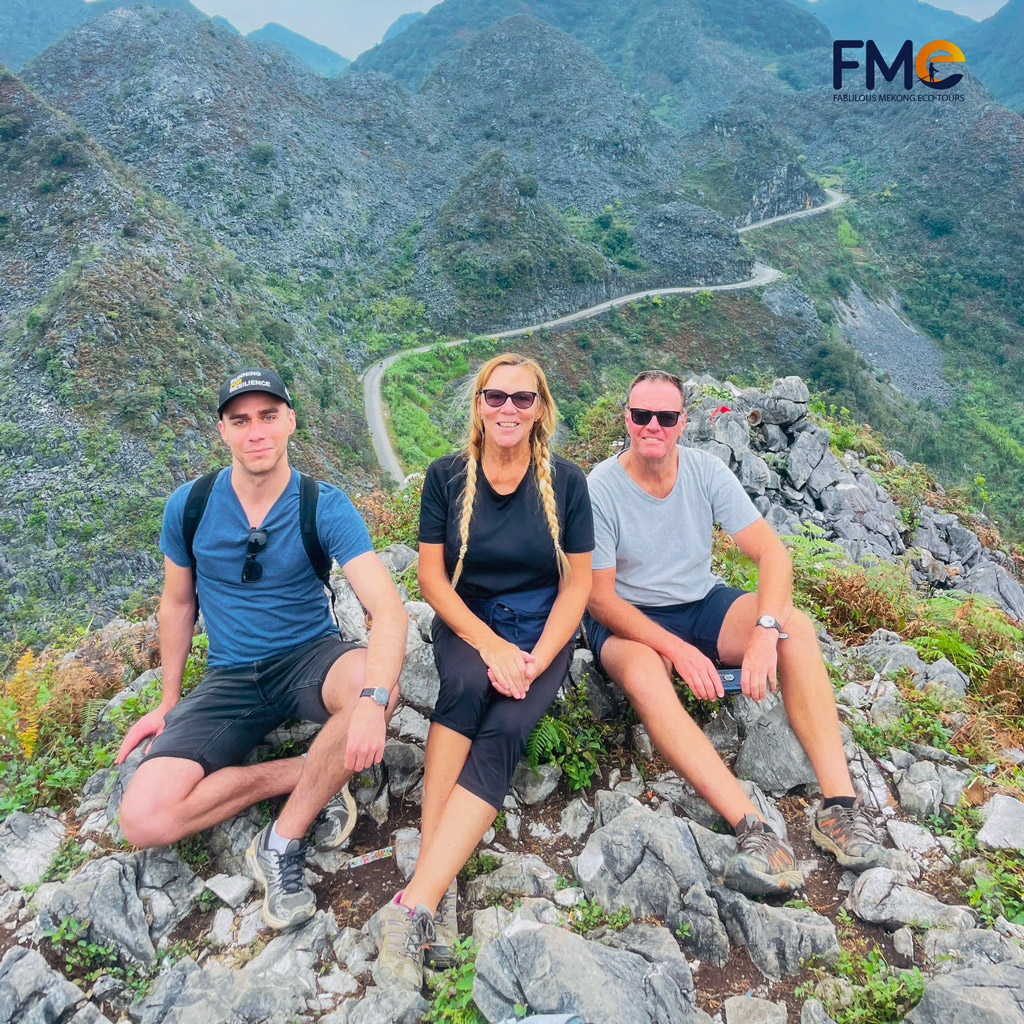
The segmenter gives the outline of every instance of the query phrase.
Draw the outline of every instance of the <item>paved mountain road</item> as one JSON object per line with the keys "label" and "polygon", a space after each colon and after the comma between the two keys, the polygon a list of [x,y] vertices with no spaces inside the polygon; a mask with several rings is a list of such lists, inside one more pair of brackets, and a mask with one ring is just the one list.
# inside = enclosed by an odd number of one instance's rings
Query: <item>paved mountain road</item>
{"label": "paved mountain road", "polygon": [[[656,295],[688,294],[704,291],[725,291],[746,289],[766,284],[782,276],[780,271],[755,261],[753,277],[742,281],[715,285],[684,286],[653,289],[627,294],[552,320],[478,336],[490,338],[515,338],[543,328],[552,328],[591,318],[614,307]],[[363,387],[365,414],[375,453],[381,467],[397,484],[402,485],[406,479],[390,442],[381,401],[381,381],[384,371],[397,360],[405,356],[429,351],[435,345],[427,345],[394,353],[370,367],[363,376]],[[830,201],[820,206],[781,215],[736,228],[738,234],[786,220],[812,216],[836,207],[847,201],[848,196],[831,189],[825,189]],[[443,343],[445,347],[455,347],[466,343],[471,339],[463,338]]]}

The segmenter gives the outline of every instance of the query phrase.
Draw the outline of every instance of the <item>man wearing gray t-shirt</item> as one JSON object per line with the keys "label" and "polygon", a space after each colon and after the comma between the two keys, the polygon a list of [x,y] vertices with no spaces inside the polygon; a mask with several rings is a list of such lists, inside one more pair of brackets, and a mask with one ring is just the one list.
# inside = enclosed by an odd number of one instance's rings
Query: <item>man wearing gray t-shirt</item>
{"label": "man wearing gray t-shirt", "polygon": [[[725,695],[715,664],[741,667],[741,692],[759,701],[780,682],[787,715],[813,766],[823,794],[812,825],[812,839],[846,867],[859,871],[888,861],[860,799],[855,796],[844,753],[832,689],[810,618],[792,606],[792,564],[786,549],[725,464],[708,453],[677,446],[686,421],[682,382],[674,374],[647,370],[635,378],[627,394],[625,420],[631,444],[624,452],[597,465],[588,476],[595,526],[592,591],[585,623],[594,656],[611,678],[624,689],[660,753],[737,832],[738,851],[725,868],[725,883],[753,894],[790,890],[804,883],[791,847],[771,830],[676,695],[670,679],[673,669],[699,699],[715,700]],[[752,593],[726,586],[711,571],[712,533],[716,521],[758,566],[758,589]]]}

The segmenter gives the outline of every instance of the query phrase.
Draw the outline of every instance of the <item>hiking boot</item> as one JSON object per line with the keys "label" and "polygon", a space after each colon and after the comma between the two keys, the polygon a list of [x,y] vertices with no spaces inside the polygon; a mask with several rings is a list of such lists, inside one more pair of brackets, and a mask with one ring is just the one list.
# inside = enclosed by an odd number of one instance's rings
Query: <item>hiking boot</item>
{"label": "hiking boot", "polygon": [[423,985],[423,963],[424,949],[434,941],[434,920],[428,909],[420,903],[413,912],[396,899],[382,908],[368,921],[368,930],[378,949],[378,957],[372,968],[373,979],[381,987],[392,985],[420,991]]}
{"label": "hiking boot", "polygon": [[317,817],[314,826],[314,845],[321,850],[335,849],[341,846],[350,835],[356,823],[357,811],[355,800],[350,793],[347,781],[331,801],[326,804]]}
{"label": "hiking boot", "polygon": [[723,880],[726,885],[748,895],[761,895],[792,891],[804,885],[804,878],[797,866],[794,852],[787,842],[766,828],[764,823],[755,813],[748,813],[736,827],[737,853],[726,863]]}
{"label": "hiking boot", "polygon": [[306,843],[302,840],[290,840],[285,853],[281,854],[269,847],[267,843],[273,823],[264,827],[253,839],[246,852],[246,860],[254,880],[264,888],[265,892],[262,908],[264,919],[271,928],[286,929],[302,924],[314,915],[316,908],[315,896],[306,884],[304,875],[306,852]]}
{"label": "hiking boot", "polygon": [[437,970],[443,970],[455,964],[454,947],[458,940],[457,911],[457,879],[453,879],[440,901],[434,919],[434,928],[435,936],[424,956],[425,964]]}
{"label": "hiking boot", "polygon": [[864,803],[862,795],[858,795],[852,808],[836,805],[826,808],[822,802],[816,810],[810,835],[817,846],[833,854],[841,866],[857,871],[888,865],[891,853],[880,842],[869,810]]}

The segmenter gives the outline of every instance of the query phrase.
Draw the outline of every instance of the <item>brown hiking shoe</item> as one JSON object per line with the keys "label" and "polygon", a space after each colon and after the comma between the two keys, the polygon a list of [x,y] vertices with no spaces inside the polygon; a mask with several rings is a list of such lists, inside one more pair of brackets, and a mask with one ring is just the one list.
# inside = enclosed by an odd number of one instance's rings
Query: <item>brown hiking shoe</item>
{"label": "brown hiking shoe", "polygon": [[723,880],[726,885],[748,895],[761,895],[792,891],[804,885],[804,878],[797,866],[794,852],[787,842],[766,828],[764,823],[754,812],[746,815],[736,827],[738,852],[726,863]]}
{"label": "brown hiking shoe", "polygon": [[838,805],[825,808],[822,802],[816,811],[810,835],[817,846],[833,854],[841,866],[857,871],[887,865],[890,860],[890,853],[880,842],[869,810],[864,803],[862,795],[858,795],[853,807],[848,808]]}
{"label": "brown hiking shoe", "polygon": [[423,985],[423,950],[435,939],[433,918],[428,909],[420,903],[414,911],[393,900],[379,910],[368,922],[368,930],[378,949],[378,958],[372,968],[373,979],[380,987],[399,986],[420,991]]}
{"label": "brown hiking shoe", "polygon": [[424,956],[425,963],[434,969],[443,970],[454,964],[454,947],[458,940],[457,911],[457,878],[453,880],[441,899],[434,917],[434,930],[435,936]]}

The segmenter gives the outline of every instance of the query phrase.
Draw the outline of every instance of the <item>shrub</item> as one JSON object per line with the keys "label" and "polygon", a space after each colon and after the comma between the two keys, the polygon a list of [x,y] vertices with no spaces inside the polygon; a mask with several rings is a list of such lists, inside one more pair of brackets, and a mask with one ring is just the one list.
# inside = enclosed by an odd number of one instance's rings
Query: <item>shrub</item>
{"label": "shrub", "polygon": [[19,137],[24,133],[26,125],[24,118],[17,114],[11,113],[0,116],[0,140],[12,140]]}
{"label": "shrub", "polygon": [[267,166],[275,159],[275,152],[274,148],[270,143],[264,142],[260,142],[253,145],[249,152],[250,159],[255,163],[262,166]]}

